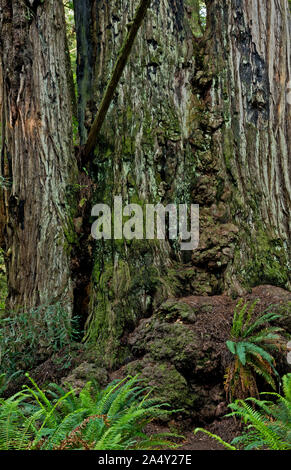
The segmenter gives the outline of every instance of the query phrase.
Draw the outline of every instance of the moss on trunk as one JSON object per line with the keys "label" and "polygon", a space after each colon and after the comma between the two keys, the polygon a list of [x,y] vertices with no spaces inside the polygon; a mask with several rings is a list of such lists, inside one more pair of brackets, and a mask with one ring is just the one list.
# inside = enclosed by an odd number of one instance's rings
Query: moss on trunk
{"label": "moss on trunk", "polygon": [[[150,243],[146,241],[108,241],[93,243],[94,267],[90,288],[91,296],[87,326],[87,338],[99,357],[113,368],[127,358],[126,337],[141,317],[148,316],[162,301],[171,296],[180,297],[193,294],[214,295],[226,290],[233,295],[242,294],[252,286],[265,282],[284,287],[290,286],[288,276],[289,261],[287,249],[290,242],[290,230],[286,209],[290,201],[290,188],[288,180],[288,143],[290,139],[290,107],[286,104],[285,87],[290,74],[289,57],[290,16],[286,0],[280,0],[280,22],[274,22],[274,2],[265,2],[259,7],[267,13],[258,17],[252,5],[238,0],[206,2],[208,10],[207,28],[203,37],[194,38],[188,20],[191,13],[182,0],[174,2],[153,2],[148,17],[143,25],[109,111],[95,151],[95,158],[88,168],[90,176],[97,186],[94,201],[112,205],[114,195],[122,195],[125,203],[195,203],[200,205],[200,247],[192,253],[180,253],[178,243]],[[79,111],[81,135],[85,138],[99,103],[137,2],[115,1],[110,3],[99,1],[89,15],[78,8],[78,45],[80,59],[85,50],[90,64],[79,66],[78,78],[80,95]],[[266,26],[266,35],[259,36],[258,31]],[[272,76],[273,68],[278,69],[279,77]],[[272,55],[268,47],[268,41],[272,42]]]}

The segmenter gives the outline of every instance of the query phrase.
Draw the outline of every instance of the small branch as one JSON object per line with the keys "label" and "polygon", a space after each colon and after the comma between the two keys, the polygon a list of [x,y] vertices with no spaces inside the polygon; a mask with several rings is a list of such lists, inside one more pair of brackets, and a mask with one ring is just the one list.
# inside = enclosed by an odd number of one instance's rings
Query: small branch
{"label": "small branch", "polygon": [[141,0],[140,4],[137,10],[125,40],[118,55],[117,61],[116,61],[111,78],[107,86],[99,108],[89,133],[88,138],[83,150],[83,157],[86,161],[97,144],[97,138],[106,116],[108,110],[113,98],[114,94],[127,62],[138,31],[147,12],[148,7],[150,6],[151,0]]}

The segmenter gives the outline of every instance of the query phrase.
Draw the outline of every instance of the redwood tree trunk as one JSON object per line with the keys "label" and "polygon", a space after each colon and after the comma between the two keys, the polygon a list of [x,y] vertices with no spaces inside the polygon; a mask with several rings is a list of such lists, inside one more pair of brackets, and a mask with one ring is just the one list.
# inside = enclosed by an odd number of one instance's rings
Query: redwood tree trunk
{"label": "redwood tree trunk", "polygon": [[[289,4],[287,0],[234,0],[230,1],[208,1],[208,31],[206,35],[205,53],[204,70],[213,77],[205,102],[205,108],[215,120],[218,116],[222,127],[213,133],[211,141],[213,152],[219,156],[219,164],[224,174],[224,183],[228,193],[222,202],[229,204],[231,220],[239,229],[233,257],[228,264],[225,274],[225,285],[232,291],[241,291],[240,286],[247,287],[265,283],[286,287],[290,287],[290,243],[291,227],[290,223],[291,189],[290,183],[291,169],[290,149],[291,137],[291,107],[287,100],[288,86],[291,75],[290,64],[291,60],[290,37],[291,28]],[[193,256],[199,256],[199,252]]]}
{"label": "redwood tree trunk", "polygon": [[[193,39],[182,0],[174,1],[153,1],[141,28],[99,137],[99,141],[90,165],[90,173],[97,186],[94,201],[112,204],[114,195],[122,195],[124,202],[148,203],[189,202],[195,178],[195,170],[189,144],[189,109],[191,94],[190,80],[193,73]],[[176,249],[168,243],[151,243],[146,240],[95,242],[93,249],[94,267],[91,279],[88,331],[88,337],[93,344],[97,344],[107,362],[112,365],[123,360],[127,353],[121,345],[128,331],[133,328],[139,318],[149,314],[158,302],[170,295],[174,282],[168,271],[173,275]],[[127,30],[127,25],[133,17],[139,1],[114,0],[94,2],[91,8],[86,0],[77,0],[75,4],[77,27],[78,56],[79,117],[81,139],[84,143]],[[200,293],[210,288],[203,283],[206,274],[200,270]],[[195,272],[192,278],[199,290],[199,283]],[[214,281],[213,292],[217,285]]]}
{"label": "redwood tree trunk", "polygon": [[67,192],[75,174],[75,164],[72,151],[72,109],[67,77],[67,57],[63,3],[57,0],[35,1],[24,2],[20,1],[0,0],[1,51],[2,137],[1,162],[1,174],[10,180],[10,188],[1,194],[1,243],[4,248],[7,267],[9,293],[7,303],[8,308],[27,307],[58,301],[65,302],[69,311],[71,310],[72,291],[66,235],[70,238],[70,208],[67,201]]}
{"label": "redwood tree trunk", "polygon": [[[203,38],[193,35],[198,29],[191,15],[197,0],[153,0],[103,127],[91,162],[80,179],[89,190],[95,189],[94,200],[84,188],[75,223],[83,246],[74,261],[76,272],[88,264],[86,275],[77,288],[90,296],[87,336],[104,362],[112,366],[125,361],[128,351],[125,339],[140,317],[149,315],[168,296],[212,295],[226,290],[236,295],[255,285],[266,283],[290,287],[288,272],[290,265],[290,107],[286,99],[290,78],[290,14],[287,0],[209,0],[207,27]],[[1,194],[1,239],[5,249],[9,284],[8,306],[27,306],[57,299],[72,303],[72,284],[68,258],[70,246],[75,239],[71,222],[74,206],[67,203],[68,187],[75,180],[75,164],[72,154],[71,106],[67,75],[64,18],[61,2],[54,0],[24,2],[0,0],[1,27],[2,135],[1,174],[11,179],[11,187]],[[78,49],[79,126],[82,145],[85,141],[130,21],[139,2],[135,0],[93,1],[75,0]],[[149,203],[200,203],[200,246],[192,253],[180,253],[178,242],[118,241],[95,242],[82,239],[90,230],[88,215],[94,201],[112,204],[114,194],[123,196],[124,202]],[[86,261],[93,258],[93,267]]]}
{"label": "redwood tree trunk", "polygon": [[[197,5],[196,1],[163,1],[152,4],[104,125],[90,167],[91,176],[97,184],[96,201],[111,204],[113,194],[122,194],[126,202],[196,203],[200,204],[200,222],[201,228],[199,249],[188,256],[179,252],[178,245],[167,243],[150,244],[146,241],[94,243],[94,260],[89,311],[88,337],[107,364],[113,365],[123,361],[127,354],[126,335],[141,316],[148,316],[166,296],[212,295],[226,290],[235,295],[243,293],[252,286],[265,283],[288,287],[288,245],[290,241],[290,153],[290,107],[286,101],[287,83],[290,79],[290,15],[287,0],[242,1],[207,1],[208,16],[206,32],[202,38],[195,37],[198,27],[193,22],[193,10]],[[138,2],[102,1],[90,4],[85,0],[75,1],[78,47],[79,125],[83,144],[103,93],[129,21]]]}

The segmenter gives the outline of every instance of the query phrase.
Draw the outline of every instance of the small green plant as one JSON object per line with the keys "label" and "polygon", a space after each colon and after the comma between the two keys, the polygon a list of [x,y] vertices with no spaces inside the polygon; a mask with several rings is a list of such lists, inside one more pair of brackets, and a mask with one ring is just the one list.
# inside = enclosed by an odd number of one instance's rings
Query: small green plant
{"label": "small green plant", "polygon": [[234,398],[245,398],[249,396],[259,396],[256,378],[259,374],[275,391],[276,387],[274,376],[278,376],[275,366],[275,360],[271,353],[275,350],[279,350],[282,346],[282,340],[279,334],[280,328],[269,326],[269,323],[281,317],[281,315],[270,312],[265,312],[255,319],[252,318],[257,301],[253,302],[250,306],[241,299],[236,306],[234,314],[230,340],[226,342],[227,347],[234,357],[234,359],[227,370],[225,380],[225,390],[229,403]]}
{"label": "small green plant", "polygon": [[113,382],[103,390],[95,391],[89,381],[78,395],[74,389],[67,391],[54,384],[50,393],[42,391],[33,380],[27,375],[33,386],[25,385],[23,391],[6,400],[0,398],[0,450],[27,450],[67,450],[72,449],[91,450],[160,449],[165,447],[176,448],[178,445],[168,440],[177,436],[170,434],[159,434],[147,436],[144,431],[145,426],[152,420],[170,414],[166,404],[159,403],[150,397],[151,390],[142,387],[137,376]]}
{"label": "small green plant", "polygon": [[192,29],[193,32],[196,37],[200,37],[204,34],[206,26],[206,20],[207,12],[206,5],[205,1],[199,0],[193,0],[191,1],[192,13],[190,21],[190,22]]}
{"label": "small green plant", "polygon": [[11,185],[11,180],[8,178],[6,178],[0,175],[0,188],[2,188],[6,189],[10,187]]}
{"label": "small green plant", "polygon": [[276,398],[276,402],[273,401],[259,400],[253,397],[243,400],[237,400],[228,406],[234,411],[227,416],[232,416],[241,418],[247,426],[243,434],[232,441],[232,444],[237,445],[246,450],[260,449],[279,450],[291,450],[291,374],[289,373],[282,378],[284,396],[277,393],[267,392],[260,394]]}
{"label": "small green plant", "polygon": [[224,441],[217,435],[211,433],[205,429],[201,428],[196,428],[193,433],[203,432],[216,440],[229,450],[291,450],[291,374],[287,374],[282,378],[284,396],[270,392],[263,393],[260,395],[268,395],[276,399],[276,402],[272,401],[260,400],[253,397],[244,400],[240,399],[228,405],[233,411],[225,417],[238,417],[245,423],[245,428],[242,434],[232,440],[231,444]]}
{"label": "small green plant", "polygon": [[202,432],[206,434],[210,437],[216,440],[221,444],[228,450],[237,450],[236,447],[230,444],[225,441],[219,436],[210,432],[203,428],[197,428],[194,430],[194,434],[197,434],[198,432]]}
{"label": "small green plant", "polygon": [[0,318],[0,372],[5,372],[9,375],[20,369],[27,370],[35,365],[40,360],[44,360],[58,351],[71,344],[77,334],[76,327],[77,319],[71,319],[67,311],[60,303],[50,305],[43,305],[32,309],[15,312],[14,316]]}

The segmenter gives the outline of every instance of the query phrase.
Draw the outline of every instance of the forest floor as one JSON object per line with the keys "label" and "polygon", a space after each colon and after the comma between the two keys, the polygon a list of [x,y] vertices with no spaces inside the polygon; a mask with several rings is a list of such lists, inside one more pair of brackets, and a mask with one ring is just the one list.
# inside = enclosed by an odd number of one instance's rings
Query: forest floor
{"label": "forest floor", "polygon": [[[180,432],[184,437],[183,441],[178,441],[181,446],[177,450],[200,450],[204,451],[221,450],[225,450],[225,447],[217,441],[204,433],[200,432],[194,435],[195,426],[193,426],[193,431]],[[217,435],[222,438],[225,442],[230,443],[236,437],[240,435],[242,430],[240,424],[232,418],[222,418],[216,420],[210,424],[205,426],[205,428],[212,433]],[[168,427],[152,423],[147,427],[147,434],[162,433],[172,432]]]}
{"label": "forest floor", "polygon": [[[36,382],[42,387],[50,382],[61,383],[73,377],[71,384],[74,388],[82,388],[91,375],[99,374],[96,378],[102,386],[115,379],[120,379],[127,375],[125,366],[113,371],[107,371],[90,362],[84,345],[76,343],[68,349],[66,348],[35,367],[30,373]],[[222,450],[226,449],[218,441],[201,432],[194,435],[193,430],[204,422],[203,427],[219,437],[230,444],[234,437],[240,435],[242,430],[238,422],[233,419],[223,417],[229,412],[226,401],[218,403],[211,416],[197,415],[186,421],[182,416],[175,422],[170,422],[167,426],[152,422],[147,429],[148,434],[168,432],[175,432],[182,435],[186,438],[178,443],[181,444],[180,450]],[[225,342],[228,338],[235,305],[237,302],[225,295],[211,297],[191,296],[179,300],[202,312],[195,320],[195,332],[210,338],[211,346],[217,356],[225,357]],[[257,298],[261,300],[258,306],[258,314],[271,306],[277,306],[276,310],[287,305],[291,300],[291,294],[283,289],[267,285],[255,287],[251,293],[245,296],[245,301],[252,302]],[[28,379],[23,376],[11,382],[4,394],[5,398],[19,391],[24,383],[28,383]],[[280,372],[285,373],[286,365],[286,359],[284,353],[277,356],[277,367]],[[290,332],[290,311],[278,325]],[[206,378],[212,381],[215,370],[210,370]],[[206,303],[212,305],[213,310],[201,310]],[[132,334],[138,336],[139,332],[138,328]],[[208,387],[210,395],[214,393],[212,389]],[[205,384],[201,383],[202,388],[207,386],[207,381]]]}

